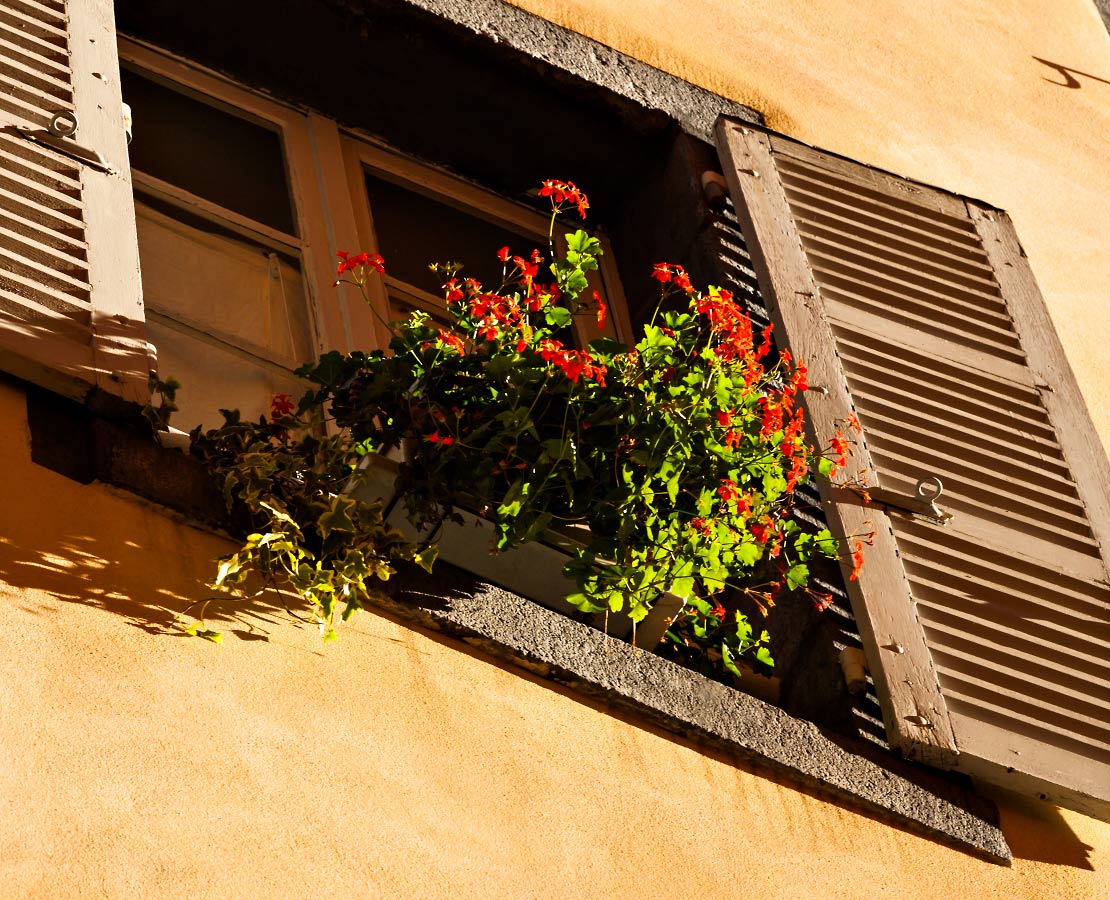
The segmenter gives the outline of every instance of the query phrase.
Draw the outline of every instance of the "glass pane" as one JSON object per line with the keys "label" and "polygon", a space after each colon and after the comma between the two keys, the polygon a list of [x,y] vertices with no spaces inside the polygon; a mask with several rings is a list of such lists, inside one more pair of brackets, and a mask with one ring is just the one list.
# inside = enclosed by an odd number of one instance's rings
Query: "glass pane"
{"label": "glass pane", "polygon": [[230,351],[182,332],[170,325],[147,319],[148,338],[158,347],[158,371],[163,378],[171,376],[180,381],[182,386],[176,399],[180,410],[172,416],[170,425],[187,432],[201,423],[206,429],[216,427],[224,423],[218,409],[239,409],[244,419],[257,420],[260,415],[269,411],[271,399],[275,393],[288,393],[298,399],[304,392],[305,387],[294,378],[267,367],[262,367]]}
{"label": "glass pane", "polygon": [[136,199],[136,210],[144,296],[148,307],[246,349],[259,349],[294,367],[313,357],[304,284],[298,261],[247,240],[165,204],[155,206]]}
{"label": "glass pane", "polygon": [[131,106],[134,126],[129,154],[132,167],[284,233],[297,234],[280,136],[275,132],[245,120],[148,79],[125,68],[120,72],[124,101]]}
{"label": "glass pane", "polygon": [[515,232],[401,186],[368,171],[366,185],[380,252],[386,261],[386,270],[390,275],[431,293],[439,294],[440,282],[428,268],[429,263],[455,261],[464,263],[463,276],[476,278],[484,284],[495,287],[501,283],[502,264],[495,254],[503,246],[509,246],[513,253],[527,256],[536,246],[547,256],[545,242],[521,232]]}

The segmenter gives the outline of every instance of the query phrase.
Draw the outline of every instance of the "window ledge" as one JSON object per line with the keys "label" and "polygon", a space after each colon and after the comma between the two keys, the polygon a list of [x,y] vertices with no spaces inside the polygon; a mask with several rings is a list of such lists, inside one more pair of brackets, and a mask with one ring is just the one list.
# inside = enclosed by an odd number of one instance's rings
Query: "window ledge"
{"label": "window ledge", "polygon": [[997,811],[992,802],[857,740],[835,736],[772,705],[625,643],[444,564],[431,576],[418,572],[403,573],[386,585],[392,597],[379,605],[398,619],[455,637],[498,659],[640,716],[665,730],[724,751],[745,762],[769,769],[826,797],[996,863],[1009,865],[1012,855],[997,822]]}
{"label": "window ledge", "polygon": [[[763,768],[837,802],[996,863],[1009,864],[1012,856],[998,824],[997,811],[992,802],[865,742],[829,733],[768,703],[714,681],[516,595],[441,563],[433,576],[414,570],[400,574],[385,585],[390,597],[379,601],[377,607],[406,623],[458,638],[503,662],[531,672],[634,715],[672,733],[722,751],[746,763]],[[99,410],[95,401],[83,406],[28,384],[27,397],[33,461],[85,484],[96,480],[144,497],[193,524],[233,531],[220,496],[198,462],[179,452],[159,446],[135,421],[138,410]]]}

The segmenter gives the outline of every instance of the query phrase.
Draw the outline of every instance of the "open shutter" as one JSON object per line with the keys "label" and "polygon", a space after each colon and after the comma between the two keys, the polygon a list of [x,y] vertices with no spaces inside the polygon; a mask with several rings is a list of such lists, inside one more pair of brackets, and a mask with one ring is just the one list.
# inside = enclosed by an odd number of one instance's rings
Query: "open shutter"
{"label": "open shutter", "polygon": [[5,0],[0,11],[0,368],[70,396],[83,398],[93,386],[135,402],[145,402],[154,350],[145,342],[137,246],[111,0]]}
{"label": "open shutter", "polygon": [[[840,484],[858,478],[878,487],[868,499],[847,488],[821,487],[829,518],[843,536],[877,531],[858,581],[848,583],[892,744],[908,755],[1110,819],[1110,591],[1103,549],[1110,546],[1110,468],[1009,219],[1000,211],[851,162],[747,125],[721,120],[717,134],[726,176],[776,322],[795,354],[809,365],[811,390],[806,397],[813,439],[825,447],[847,415],[857,413],[864,432]],[[916,493],[934,491],[932,477],[944,483],[935,507],[953,517],[943,525]]]}

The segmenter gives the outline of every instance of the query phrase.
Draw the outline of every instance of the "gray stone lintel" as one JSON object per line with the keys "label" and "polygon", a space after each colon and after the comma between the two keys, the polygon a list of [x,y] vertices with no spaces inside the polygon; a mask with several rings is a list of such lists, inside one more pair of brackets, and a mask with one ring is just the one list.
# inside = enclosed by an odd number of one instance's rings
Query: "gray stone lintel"
{"label": "gray stone lintel", "polygon": [[494,658],[556,682],[673,733],[711,747],[837,802],[996,863],[1009,865],[1012,854],[998,825],[994,804],[965,789],[890,757],[859,740],[827,734],[811,723],[791,717],[781,709],[618,640],[442,563],[433,575],[403,573],[387,584],[391,598],[380,602],[382,609],[400,620],[457,638]]}
{"label": "gray stone lintel", "polygon": [[[749,107],[721,96],[647,64],[587,37],[500,0],[400,0],[393,5],[420,10],[462,31],[528,57],[545,67],[614,95],[645,111],[661,113],[676,121],[684,131],[714,145],[714,127],[718,116],[724,115],[759,124],[763,120],[761,114]],[[330,0],[353,11],[370,10],[373,0]]]}

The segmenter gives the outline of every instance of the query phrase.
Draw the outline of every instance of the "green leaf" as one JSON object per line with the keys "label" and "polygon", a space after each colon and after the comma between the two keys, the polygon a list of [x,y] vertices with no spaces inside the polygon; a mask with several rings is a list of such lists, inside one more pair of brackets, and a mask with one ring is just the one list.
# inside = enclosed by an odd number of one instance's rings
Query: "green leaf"
{"label": "green leaf", "polygon": [[786,577],[787,585],[790,590],[796,590],[807,583],[809,575],[809,569],[805,564],[799,563],[789,568],[786,573]]}
{"label": "green leaf", "polygon": [[545,309],[545,317],[547,324],[557,329],[563,328],[570,324],[572,318],[572,314],[570,310],[561,306],[553,306]]}
{"label": "green leaf", "polygon": [[356,526],[351,516],[353,509],[357,505],[357,501],[341,495],[335,495],[331,499],[328,509],[317,520],[317,527],[322,538],[326,540],[333,531],[356,532]]}
{"label": "green leaf", "polygon": [[736,551],[737,557],[742,564],[749,568],[755,564],[762,556],[763,552],[763,548],[759,545],[751,541],[744,541],[736,547]]}
{"label": "green leaf", "polygon": [[433,544],[414,554],[413,561],[426,571],[432,573],[434,564],[439,554],[439,548],[438,544]]}

